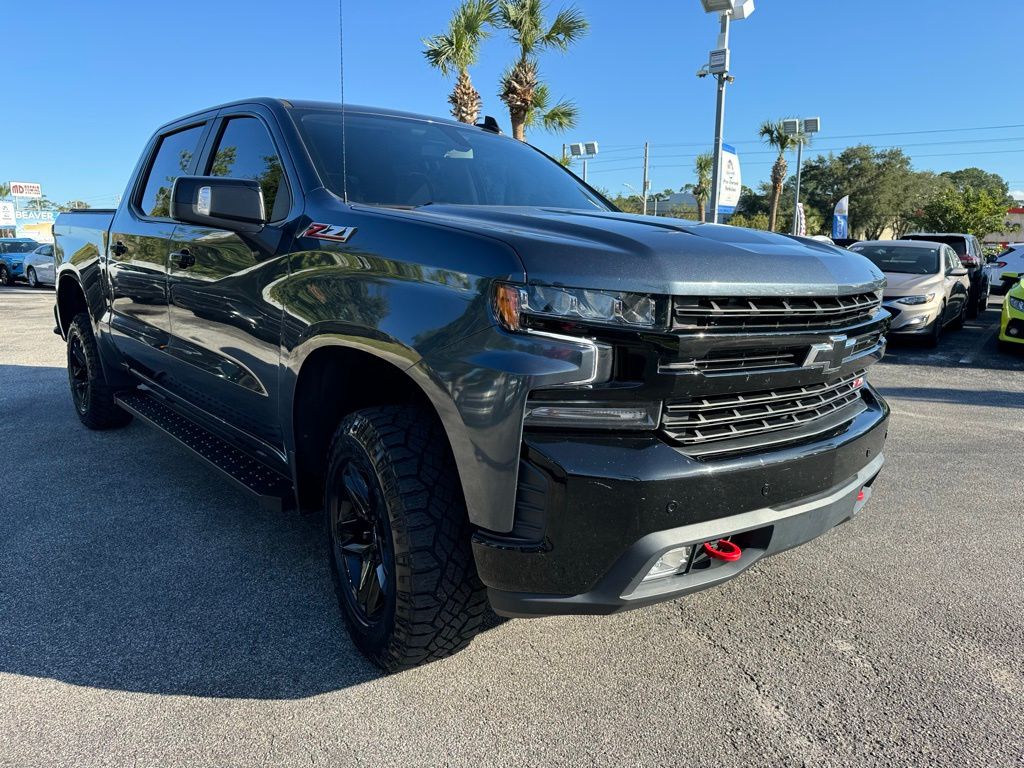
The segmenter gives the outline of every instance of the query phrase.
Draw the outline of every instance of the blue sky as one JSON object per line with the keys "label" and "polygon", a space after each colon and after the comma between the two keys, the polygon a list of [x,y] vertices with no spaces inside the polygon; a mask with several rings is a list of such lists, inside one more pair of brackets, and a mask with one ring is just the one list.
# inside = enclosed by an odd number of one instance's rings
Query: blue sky
{"label": "blue sky", "polygon": [[[58,203],[76,197],[97,206],[114,204],[149,134],[161,123],[198,108],[251,95],[338,100],[337,0],[305,0],[287,5],[267,0],[178,0],[173,3],[55,1],[5,3],[7,96],[0,126],[0,178],[42,182],[44,193]],[[881,146],[903,146],[919,168],[940,171],[976,165],[1002,174],[1014,189],[1024,189],[1024,106],[1019,71],[1024,3],[945,0],[920,3],[886,0],[758,0],[754,16],[733,26],[733,72],[737,82],[729,89],[726,137],[740,152],[747,185],[766,179],[773,156],[757,141],[757,126],[766,118],[821,115],[824,130],[816,139],[811,154],[864,141]],[[591,182],[617,193],[640,185],[642,142],[651,141],[652,189],[676,188],[692,180],[693,155],[711,147],[714,115],[714,83],[694,77],[715,42],[717,21],[703,12],[697,0],[649,0],[645,3],[577,0],[593,25],[589,36],[567,55],[549,53],[541,61],[554,96],[574,98],[583,115],[579,127],[563,137],[533,131],[529,140],[556,154],[564,141],[599,140],[602,154],[591,165]],[[446,115],[449,84],[427,66],[421,54],[421,38],[443,30],[455,0],[345,1],[347,101]],[[484,112],[509,125],[496,94],[499,75],[514,53],[499,33],[483,47],[482,61],[471,73],[485,100]]]}

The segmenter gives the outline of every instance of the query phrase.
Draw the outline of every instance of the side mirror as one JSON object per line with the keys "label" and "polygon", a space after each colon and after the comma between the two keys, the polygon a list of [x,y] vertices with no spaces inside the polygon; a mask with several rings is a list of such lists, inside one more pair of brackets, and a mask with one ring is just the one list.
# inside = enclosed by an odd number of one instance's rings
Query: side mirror
{"label": "side mirror", "polygon": [[950,270],[948,274],[955,277],[967,276],[969,273],[967,269],[962,267],[958,267]]}
{"label": "side mirror", "polygon": [[175,179],[172,187],[170,201],[170,214],[173,219],[180,222],[250,234],[260,233],[267,220],[262,192],[259,182],[255,180],[221,177],[182,176]]}

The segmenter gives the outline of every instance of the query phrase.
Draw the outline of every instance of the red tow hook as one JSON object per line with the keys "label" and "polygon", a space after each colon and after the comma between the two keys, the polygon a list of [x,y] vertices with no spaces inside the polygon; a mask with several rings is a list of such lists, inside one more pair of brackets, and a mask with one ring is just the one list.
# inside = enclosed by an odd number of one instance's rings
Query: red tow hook
{"label": "red tow hook", "polygon": [[741,548],[734,543],[726,539],[720,539],[720,540],[705,542],[703,548],[706,554],[711,558],[729,562],[738,560],[742,554]]}

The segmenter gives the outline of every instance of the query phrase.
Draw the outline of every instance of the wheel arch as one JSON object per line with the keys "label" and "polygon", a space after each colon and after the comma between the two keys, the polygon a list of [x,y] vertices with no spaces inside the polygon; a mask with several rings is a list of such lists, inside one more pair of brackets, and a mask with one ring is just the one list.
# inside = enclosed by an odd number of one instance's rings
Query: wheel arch
{"label": "wheel arch", "polygon": [[[300,508],[318,508],[322,499],[330,441],[338,425],[345,416],[360,409],[384,405],[415,405],[421,407],[439,421],[447,437],[449,455],[453,461],[450,425],[442,416],[433,398],[426,391],[428,381],[421,381],[416,369],[407,359],[393,360],[364,348],[340,343],[328,343],[315,346],[304,357],[295,375],[286,432],[297,498]],[[456,462],[456,467],[465,497],[462,469]]]}
{"label": "wheel arch", "polygon": [[56,318],[62,338],[67,339],[68,330],[72,321],[76,315],[82,312],[89,312],[89,307],[84,289],[75,275],[66,271],[57,277],[55,303],[56,301]]}

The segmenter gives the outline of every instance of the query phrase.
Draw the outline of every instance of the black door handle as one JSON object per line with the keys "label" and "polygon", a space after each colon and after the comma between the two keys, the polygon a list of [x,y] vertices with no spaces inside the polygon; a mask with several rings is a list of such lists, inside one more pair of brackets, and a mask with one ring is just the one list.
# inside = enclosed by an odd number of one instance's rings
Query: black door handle
{"label": "black door handle", "polygon": [[187,269],[191,267],[195,264],[195,258],[191,253],[188,248],[184,248],[181,250],[170,254],[171,258],[175,260],[179,269]]}
{"label": "black door handle", "polygon": [[110,248],[111,253],[115,256],[121,256],[127,253],[128,249],[122,241],[116,241]]}

